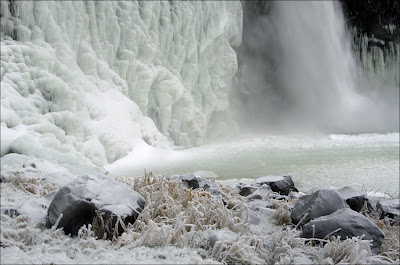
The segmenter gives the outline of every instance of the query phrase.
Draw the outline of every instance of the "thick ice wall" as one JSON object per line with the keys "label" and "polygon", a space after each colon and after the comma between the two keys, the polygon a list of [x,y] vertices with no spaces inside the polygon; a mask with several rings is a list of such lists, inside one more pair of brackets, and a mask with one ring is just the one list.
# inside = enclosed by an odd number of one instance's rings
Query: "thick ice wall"
{"label": "thick ice wall", "polygon": [[1,1],[1,103],[2,156],[10,151],[61,160],[67,152],[87,164],[103,165],[114,161],[126,155],[142,139],[152,146],[169,146],[168,136],[178,145],[199,145],[204,143],[208,125],[214,114],[229,110],[228,98],[232,79],[237,69],[236,55],[231,46],[241,44],[242,11],[240,2],[201,1],[128,1],[14,1],[11,7],[9,1]]}

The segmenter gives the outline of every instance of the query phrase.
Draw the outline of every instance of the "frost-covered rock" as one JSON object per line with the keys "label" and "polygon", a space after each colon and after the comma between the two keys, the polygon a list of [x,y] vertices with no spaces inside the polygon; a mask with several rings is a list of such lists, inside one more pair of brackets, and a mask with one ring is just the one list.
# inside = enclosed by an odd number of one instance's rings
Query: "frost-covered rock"
{"label": "frost-covered rock", "polygon": [[272,191],[277,192],[283,195],[288,195],[290,191],[298,191],[295,187],[292,179],[291,176],[262,176],[264,177],[257,178],[252,184],[252,185],[259,186],[266,184],[270,186],[272,190]]}
{"label": "frost-covered rock", "polygon": [[49,200],[45,197],[41,197],[43,198],[36,198],[30,199],[26,201],[18,208],[18,212],[21,214],[27,214],[29,217],[31,222],[34,223],[45,223],[47,211],[51,200]]}
{"label": "frost-covered rock", "polygon": [[2,137],[1,154],[16,153],[55,160],[60,163],[79,164],[90,166],[101,166],[115,161],[125,156],[142,140],[152,146],[169,148],[172,141],[177,145],[190,146],[204,143],[207,133],[220,121],[231,124],[229,98],[233,78],[237,69],[236,54],[232,47],[240,45],[242,30],[242,8],[240,2],[212,1],[1,1],[1,133]]}
{"label": "frost-covered rock", "polygon": [[0,211],[2,215],[7,215],[11,217],[15,217],[19,215],[20,215],[20,214],[16,208],[10,207],[0,207]]}
{"label": "frost-covered rock", "polygon": [[340,193],[335,190],[319,190],[310,195],[305,195],[299,198],[292,211],[291,215],[292,223],[296,224],[304,217],[301,224],[306,224],[311,220],[323,216],[328,215],[340,209],[348,208],[349,207],[344,200]]}
{"label": "frost-covered rock", "polygon": [[186,174],[182,175],[172,175],[165,178],[168,180],[181,180],[183,186],[189,189],[191,188],[194,189],[202,188],[205,191],[209,192],[213,195],[220,195],[224,197],[225,195],[216,183],[214,183],[208,180],[193,174]]}
{"label": "frost-covered rock", "polygon": [[264,184],[259,187],[252,193],[246,197],[249,200],[259,200],[276,199],[280,200],[285,198],[285,196],[279,195],[279,194],[272,191],[270,187],[266,184]]}
{"label": "frost-covered rock", "polygon": [[365,203],[368,203],[368,199],[365,193],[362,192],[354,189],[350,187],[345,187],[337,191],[342,195],[342,196],[351,209],[355,211],[360,212],[363,207]]}
{"label": "frost-covered rock", "polygon": [[253,193],[259,188],[254,186],[253,186],[243,183],[238,183],[234,184],[231,184],[230,187],[234,188],[240,195],[245,197],[248,196]]}
{"label": "frost-covered rock", "polygon": [[[324,239],[327,235],[334,236],[340,236],[342,240],[356,236],[364,236],[364,239],[372,240],[372,244],[371,251],[376,254],[378,253],[383,241],[385,235],[374,223],[364,216],[348,208],[339,210],[329,215],[315,219],[304,225],[301,237],[308,238],[315,238]],[[341,229],[335,232],[333,232],[338,229]]]}
{"label": "frost-covered rock", "polygon": [[61,188],[55,195],[49,207],[47,214],[48,225],[53,226],[61,214],[63,215],[59,222],[57,227],[62,227],[66,234],[76,235],[81,226],[92,223],[97,210],[105,214],[107,218],[112,218],[112,229],[117,220],[111,215],[119,216],[125,223],[134,223],[136,219],[144,207],[146,201],[139,194],[124,184],[116,181],[112,178],[101,174],[92,174],[83,176]]}
{"label": "frost-covered rock", "polygon": [[209,238],[209,245],[210,245],[212,249],[217,241],[233,241],[237,240],[238,236],[237,234],[227,229],[222,229],[220,230],[215,230],[210,233]]}
{"label": "frost-covered rock", "polygon": [[381,212],[380,218],[382,219],[386,216],[388,216],[390,218],[400,221],[400,200],[398,199],[393,199],[391,200],[383,200],[378,202],[377,205],[377,210],[380,210]]}

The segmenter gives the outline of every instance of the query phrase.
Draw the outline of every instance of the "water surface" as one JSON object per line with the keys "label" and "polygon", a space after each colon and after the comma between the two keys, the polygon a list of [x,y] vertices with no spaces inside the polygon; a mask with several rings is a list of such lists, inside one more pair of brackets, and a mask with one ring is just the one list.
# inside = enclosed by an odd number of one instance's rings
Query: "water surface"
{"label": "water surface", "polygon": [[158,150],[144,145],[140,146],[127,157],[107,167],[108,171],[115,176],[142,176],[145,169],[154,173],[166,175],[200,171],[199,174],[212,176],[211,171],[218,175],[217,181],[226,184],[240,181],[250,183],[257,177],[268,175],[291,175],[296,185],[300,190],[307,191],[313,188],[340,188],[344,186],[351,186],[358,189],[378,191],[391,194],[399,192],[399,133],[389,134],[332,135],[312,138],[272,136],[238,140],[233,142],[205,145],[200,147],[174,151]]}

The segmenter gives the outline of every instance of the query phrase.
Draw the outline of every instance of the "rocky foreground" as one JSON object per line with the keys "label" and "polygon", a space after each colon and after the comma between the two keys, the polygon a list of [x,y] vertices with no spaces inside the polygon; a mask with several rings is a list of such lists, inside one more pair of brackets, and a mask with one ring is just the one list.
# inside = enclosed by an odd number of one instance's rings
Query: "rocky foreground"
{"label": "rocky foreground", "polygon": [[[186,263],[225,263],[248,264],[259,263],[300,264],[335,264],[340,262],[373,264],[382,263],[399,263],[399,199],[375,201],[360,191],[347,187],[337,190],[320,189],[306,194],[298,191],[291,176],[266,176],[256,179],[250,184],[239,183],[228,186],[221,186],[210,180],[191,174],[167,176],[154,176],[150,173],[141,178],[115,178],[101,174],[89,174],[81,176],[73,176],[39,160],[27,162],[21,170],[2,172],[1,178],[2,197],[1,210],[1,239],[2,263],[12,263],[15,257],[7,256],[11,249],[26,252],[38,247],[44,253],[43,247],[52,240],[44,235],[63,237],[63,243],[76,240],[80,243],[90,241],[95,249],[98,242],[117,249],[168,246],[194,249],[199,258],[195,260],[180,260]],[[61,249],[68,257],[70,262],[81,263],[86,262],[80,256]],[[155,263],[169,263],[169,259],[151,261]],[[11,203],[19,196],[21,204]],[[142,263],[139,259],[127,263]],[[86,250],[77,248],[77,252]],[[179,258],[172,261],[179,263]]]}

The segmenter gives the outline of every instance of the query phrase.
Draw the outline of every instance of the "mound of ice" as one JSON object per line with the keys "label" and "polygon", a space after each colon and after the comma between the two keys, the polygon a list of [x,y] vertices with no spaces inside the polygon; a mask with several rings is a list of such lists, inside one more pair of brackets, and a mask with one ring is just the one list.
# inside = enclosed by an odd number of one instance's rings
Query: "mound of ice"
{"label": "mound of ice", "polygon": [[57,162],[82,163],[99,166],[111,163],[128,154],[140,140],[157,147],[169,147],[171,140],[178,145],[200,145],[205,141],[207,130],[219,119],[228,121],[229,107],[228,99],[233,77],[237,69],[236,55],[231,46],[241,44],[242,11],[240,2],[124,1],[63,1],[57,2],[35,1],[1,1],[1,155],[16,153],[45,158]]}

